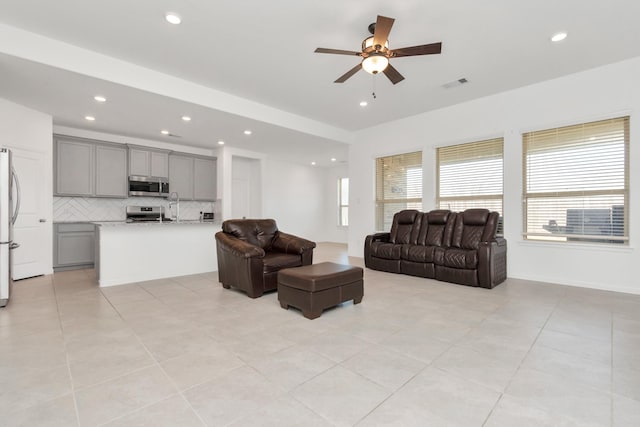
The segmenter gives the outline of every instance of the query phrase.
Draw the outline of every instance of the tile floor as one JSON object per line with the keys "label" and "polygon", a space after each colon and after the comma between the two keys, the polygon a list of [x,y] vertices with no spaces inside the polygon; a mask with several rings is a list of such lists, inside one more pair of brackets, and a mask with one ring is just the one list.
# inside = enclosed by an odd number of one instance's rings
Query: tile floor
{"label": "tile floor", "polygon": [[[240,292],[222,289],[214,273],[99,289],[92,270],[79,270],[26,280],[15,284],[9,307],[0,310],[0,425],[53,426],[227,426],[581,426],[640,426],[640,296],[509,279],[493,290],[478,289],[424,279],[365,270],[365,296],[362,304],[345,303],[314,320],[304,319],[298,310],[281,310],[275,292],[253,301]],[[362,259],[346,257],[344,245],[320,244],[314,260],[362,264]]]}

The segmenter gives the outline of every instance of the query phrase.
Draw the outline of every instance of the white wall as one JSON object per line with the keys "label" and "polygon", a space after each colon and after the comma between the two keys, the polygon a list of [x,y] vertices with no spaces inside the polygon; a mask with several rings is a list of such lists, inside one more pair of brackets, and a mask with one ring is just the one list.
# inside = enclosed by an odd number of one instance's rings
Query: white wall
{"label": "white wall", "polygon": [[[46,167],[44,174],[45,180],[44,184],[45,200],[42,216],[46,221],[42,226],[46,228],[41,245],[46,248],[52,248],[52,219],[53,215],[52,198],[52,117],[0,98],[0,146],[30,151],[39,153],[43,156]],[[52,250],[47,250],[45,258],[45,273],[52,273]]]}
{"label": "white wall", "polygon": [[339,209],[338,200],[338,179],[348,177],[348,165],[339,165],[334,167],[325,169],[324,186],[324,232],[320,241],[325,242],[347,243],[348,239],[348,227],[338,226],[338,213]]}
{"label": "white wall", "polygon": [[267,157],[263,163],[263,207],[264,217],[276,219],[279,229],[286,233],[297,235],[313,241],[325,241],[325,218],[324,170],[317,168],[282,161]]}
{"label": "white wall", "polygon": [[[351,215],[359,221],[352,221],[349,230],[349,255],[362,257],[362,243],[366,235],[374,231],[374,180],[375,174],[374,159],[383,155],[402,153],[422,148],[425,172],[423,201],[424,211],[435,207],[435,147],[504,136],[504,206],[505,236],[508,241],[508,276],[512,277],[620,291],[640,294],[640,282],[637,271],[640,260],[639,243],[640,195],[640,114],[640,57],[626,61],[575,74],[397,121],[359,132],[349,154],[349,171],[351,191]],[[522,239],[522,150],[521,133],[529,131],[614,117],[631,114],[630,181],[630,246],[624,248],[592,245],[558,244],[527,242]]]}

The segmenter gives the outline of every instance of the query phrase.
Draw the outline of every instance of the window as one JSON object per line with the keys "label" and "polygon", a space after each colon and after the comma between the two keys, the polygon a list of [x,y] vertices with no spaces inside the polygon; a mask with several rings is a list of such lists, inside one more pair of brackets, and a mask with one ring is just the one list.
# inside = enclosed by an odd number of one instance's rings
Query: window
{"label": "window", "polygon": [[348,215],[349,193],[349,178],[339,178],[338,181],[338,203],[339,207],[338,216],[338,225],[343,226],[348,226]]}
{"label": "window", "polygon": [[398,155],[376,158],[376,229],[380,231],[390,231],[394,213],[404,209],[422,209],[422,151]]}
{"label": "window", "polygon": [[629,117],[620,118],[527,133],[523,135],[524,217],[524,237],[530,240],[590,242],[603,243],[628,243],[628,181]]}
{"label": "window", "polygon": [[[485,208],[499,213],[502,219],[503,207],[503,138],[437,148],[437,187],[436,204],[441,209],[448,209],[454,211],[462,211],[469,208]],[[502,220],[499,225],[498,234],[502,234]]]}

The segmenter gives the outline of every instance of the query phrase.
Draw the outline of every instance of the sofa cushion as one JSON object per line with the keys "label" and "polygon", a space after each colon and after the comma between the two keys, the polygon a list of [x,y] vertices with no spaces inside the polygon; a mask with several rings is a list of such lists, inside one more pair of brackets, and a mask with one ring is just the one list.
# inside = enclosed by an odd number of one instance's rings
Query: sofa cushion
{"label": "sofa cushion", "polygon": [[259,247],[265,250],[271,250],[272,242],[278,232],[278,229],[275,220],[271,219],[234,219],[224,221],[222,225],[222,230],[226,233],[230,234],[239,239]]}
{"label": "sofa cushion", "polygon": [[442,261],[442,265],[450,268],[469,269],[473,269],[477,268],[478,262],[478,254],[476,250],[469,250],[454,248],[449,248],[444,251],[444,255]]}
{"label": "sofa cushion", "polygon": [[402,253],[402,259],[408,261],[428,263],[434,263],[434,258],[435,246],[404,245]]}
{"label": "sofa cushion", "polygon": [[434,246],[447,246],[450,239],[451,231],[448,229],[453,227],[452,221],[455,216],[455,214],[448,210],[434,210],[423,214],[421,228],[417,242],[419,245]]}
{"label": "sofa cushion", "polygon": [[298,267],[302,265],[302,261],[300,255],[289,254],[277,252],[267,252],[263,260],[263,273],[269,273],[276,272],[283,268]]}
{"label": "sofa cushion", "polygon": [[422,215],[418,210],[404,210],[395,214],[393,220],[390,232],[390,243],[401,244],[407,244],[411,243],[415,244],[419,233]]}
{"label": "sofa cushion", "polygon": [[377,242],[373,242],[371,245],[371,255],[378,258],[397,260],[399,260],[401,256],[401,250],[403,245],[395,244],[391,243]]}

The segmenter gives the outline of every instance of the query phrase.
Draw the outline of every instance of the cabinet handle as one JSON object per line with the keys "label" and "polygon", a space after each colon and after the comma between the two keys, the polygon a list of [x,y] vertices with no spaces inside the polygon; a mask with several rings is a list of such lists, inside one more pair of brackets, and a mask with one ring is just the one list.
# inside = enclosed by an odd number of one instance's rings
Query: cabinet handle
{"label": "cabinet handle", "polygon": [[46,219],[39,219],[40,224],[41,223],[45,223],[46,221]]}

